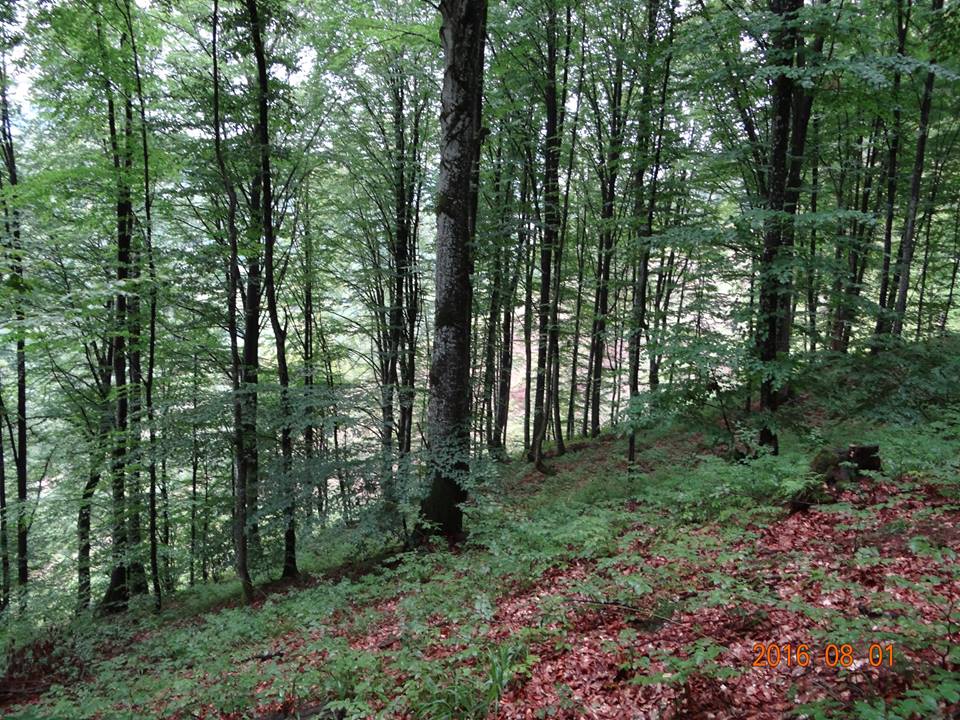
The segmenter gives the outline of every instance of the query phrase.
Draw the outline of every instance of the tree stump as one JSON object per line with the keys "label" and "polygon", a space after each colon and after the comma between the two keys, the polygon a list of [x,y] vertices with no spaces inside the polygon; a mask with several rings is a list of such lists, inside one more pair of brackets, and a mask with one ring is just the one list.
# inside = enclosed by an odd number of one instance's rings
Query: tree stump
{"label": "tree stump", "polygon": [[861,476],[863,471],[880,471],[882,467],[878,445],[851,445],[846,448],[834,448],[821,450],[811,462],[811,470],[823,477],[828,486],[833,487]]}

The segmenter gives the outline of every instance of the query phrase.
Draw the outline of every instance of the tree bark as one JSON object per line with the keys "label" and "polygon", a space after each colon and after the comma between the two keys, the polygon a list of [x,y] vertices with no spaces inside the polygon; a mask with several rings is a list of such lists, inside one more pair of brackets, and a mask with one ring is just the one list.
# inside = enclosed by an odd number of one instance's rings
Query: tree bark
{"label": "tree bark", "polygon": [[[898,181],[898,168],[902,126],[902,113],[900,105],[901,72],[899,63],[894,72],[892,93],[894,105],[894,124],[886,161],[886,208],[885,217],[882,266],[880,276],[879,307],[875,332],[876,336],[888,334],[891,326],[891,319],[887,310],[891,300],[890,289],[890,276],[894,214]],[[904,10],[903,0],[896,0],[897,58],[902,59],[904,55],[910,20],[911,1],[908,0],[906,12]],[[874,350],[880,347],[874,342]]]}
{"label": "tree bark", "polygon": [[[28,562],[28,534],[27,505],[28,463],[27,426],[25,312],[24,253],[21,242],[21,227],[19,210],[15,204],[10,210],[7,229],[10,236],[12,261],[11,270],[17,287],[14,313],[18,327],[15,359],[17,382],[16,422],[17,438],[14,456],[17,482],[17,552],[18,590],[21,594],[21,605],[25,607],[25,592],[29,577]],[[8,96],[6,58],[5,53],[0,60],[0,145],[7,182],[12,192],[16,193],[19,182],[18,170],[11,126]]]}
{"label": "tree bark", "polygon": [[[259,277],[253,270],[259,260],[255,257],[248,271],[248,284],[256,284],[246,293],[258,305],[253,309],[246,303],[247,331],[252,326],[254,335],[245,334],[243,358],[238,347],[238,318],[237,295],[240,289],[239,242],[236,220],[238,201],[236,190],[226,164],[222,143],[220,102],[219,58],[217,45],[219,26],[219,1],[214,0],[211,28],[211,52],[213,67],[213,115],[214,147],[219,173],[228,199],[227,218],[227,231],[231,255],[227,264],[228,308],[227,319],[231,345],[234,424],[236,459],[234,464],[236,469],[233,521],[233,534],[236,570],[240,580],[245,600],[249,603],[253,601],[253,588],[248,567],[247,499],[248,477],[256,472],[256,447],[248,448],[248,441],[256,442],[254,424],[252,438],[245,416],[250,411],[245,392],[248,388],[245,384],[249,376],[247,359],[252,357],[254,364],[252,379],[256,382],[256,346],[259,329]],[[254,393],[253,412],[256,408],[256,397]]]}
{"label": "tree bark", "polygon": [[276,228],[274,223],[269,120],[269,78],[263,37],[264,23],[260,16],[258,0],[246,0],[251,36],[257,68],[258,139],[261,182],[261,229],[264,240],[264,272],[268,311],[275,340],[281,397],[281,447],[284,494],[284,553],[282,577],[291,578],[298,574],[296,559],[295,484],[292,474],[293,446],[291,424],[292,413],[289,394],[290,379],[286,353],[287,323],[280,323],[275,268]]}
{"label": "tree bark", "polygon": [[470,386],[469,370],[472,296],[471,274],[471,248],[474,223],[476,166],[481,135],[481,109],[487,0],[440,0],[442,22],[440,33],[444,56],[444,77],[441,98],[441,142],[440,171],[437,188],[436,289],[433,355],[431,365],[428,422],[431,462],[430,488],[421,505],[422,520],[415,534],[420,538],[435,531],[454,541],[463,533],[463,516],[460,505],[466,498],[465,481],[469,472]]}
{"label": "tree bark", "polygon": [[[902,332],[909,288],[910,271],[915,247],[916,223],[924,166],[926,146],[929,132],[935,73],[931,70],[926,74],[921,102],[918,135],[906,217],[901,242],[901,258],[899,268],[899,280],[894,308],[893,324],[891,330],[894,335],[899,337]],[[943,0],[932,0],[932,6],[935,16],[939,14],[943,7]],[[931,57],[930,64],[934,65],[937,61]]]}
{"label": "tree bark", "polygon": [[565,91],[558,82],[557,72],[558,52],[558,20],[555,0],[550,0],[547,6],[546,31],[546,72],[543,94],[546,116],[544,153],[543,230],[540,251],[540,287],[538,309],[538,332],[537,361],[532,440],[527,459],[536,465],[538,469],[543,470],[543,446],[549,418],[548,387],[552,378],[548,364],[551,339],[551,292],[553,288],[552,274],[560,220],[559,172],[562,137],[562,121],[561,108],[564,98],[558,98],[558,91]]}

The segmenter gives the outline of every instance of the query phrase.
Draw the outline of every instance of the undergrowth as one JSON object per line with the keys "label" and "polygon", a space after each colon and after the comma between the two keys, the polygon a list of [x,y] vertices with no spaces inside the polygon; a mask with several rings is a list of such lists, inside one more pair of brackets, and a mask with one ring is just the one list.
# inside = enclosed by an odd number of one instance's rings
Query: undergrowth
{"label": "undergrowth", "polygon": [[[727,645],[701,637],[680,652],[642,653],[630,650],[642,638],[666,628],[684,614],[732,604],[800,613],[809,620],[812,644],[840,636],[854,645],[879,641],[875,612],[898,618],[890,636],[916,655],[897,670],[900,680],[868,697],[796,699],[804,717],[904,718],[935,717],[960,700],[959,653],[949,640],[960,626],[957,608],[948,607],[942,584],[958,579],[952,539],[930,532],[940,512],[957,510],[960,462],[960,348],[955,338],[875,356],[832,359],[795,380],[796,396],[780,418],[782,454],[735,462],[712,451],[726,430],[715,406],[665,408],[660,422],[641,431],[637,464],[626,467],[622,438],[610,435],[551,462],[554,473],[541,476],[519,461],[504,463],[495,482],[486,482],[466,508],[470,537],[464,549],[406,552],[367,573],[339,574],[330,570],[356,552],[356,539],[345,533],[326,534],[327,552],[310,561],[315,583],[269,596],[252,608],[239,604],[237,583],[205,584],[182,593],[160,614],[143,609],[107,622],[85,615],[65,627],[42,630],[50,646],[35,643],[37,629],[7,627],[1,673],[22,669],[21,697],[0,697],[5,718],[254,717],[318,707],[330,717],[485,718],[496,712],[504,698],[531,680],[544,653],[566,652],[575,619],[570,606],[627,608],[634,620],[618,637],[622,668],[632,683],[680,688],[669,701],[679,713],[697,681],[733,682],[750,671],[720,662]],[[944,617],[934,620],[915,615],[894,592],[870,596],[878,605],[865,615],[826,611],[778,594],[776,584],[761,582],[767,567],[749,551],[767,527],[785,517],[784,502],[820,480],[809,472],[810,456],[820,447],[854,442],[879,443],[885,467],[874,482],[895,484],[908,500],[930,487],[955,504],[877,527],[877,508],[841,503],[831,508],[838,527],[852,527],[859,546],[837,566],[867,572],[886,563],[878,547],[907,532],[910,552],[943,568],[941,575],[917,579],[891,573],[896,584],[933,606],[944,604]],[[530,601],[537,611],[503,633],[507,601],[542,589],[545,578],[572,568],[582,571]],[[869,587],[810,566],[807,578],[834,593],[862,603]],[[583,700],[558,687],[558,700],[544,716],[570,716]],[[766,622],[762,611],[743,610],[745,627]],[[52,678],[31,676],[31,667],[57,667]],[[718,569],[740,567],[742,576]]]}

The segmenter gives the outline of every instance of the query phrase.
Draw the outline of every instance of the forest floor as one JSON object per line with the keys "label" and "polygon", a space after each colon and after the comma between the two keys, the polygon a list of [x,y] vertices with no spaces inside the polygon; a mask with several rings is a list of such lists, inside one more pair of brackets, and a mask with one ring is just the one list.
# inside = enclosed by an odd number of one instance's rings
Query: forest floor
{"label": "forest floor", "polygon": [[[0,715],[12,718],[567,718],[944,718],[960,716],[960,407],[948,390],[932,390],[913,417],[892,392],[884,393],[860,367],[836,402],[795,401],[795,431],[783,430],[784,454],[741,464],[714,455],[715,421],[678,421],[644,433],[640,463],[628,472],[623,438],[607,435],[551,460],[553,474],[542,476],[516,460],[467,508],[471,537],[464,547],[397,554],[367,572],[354,566],[281,589],[248,608],[235,605],[235,584],[213,599],[210,588],[177,598],[166,611],[69,629],[9,657]],[[848,482],[835,501],[790,514],[783,499],[810,482],[809,458],[821,443],[879,442],[885,470]],[[899,385],[920,382],[934,388],[944,368],[934,362],[923,374],[911,365]],[[805,390],[814,395],[833,381],[826,371]]]}

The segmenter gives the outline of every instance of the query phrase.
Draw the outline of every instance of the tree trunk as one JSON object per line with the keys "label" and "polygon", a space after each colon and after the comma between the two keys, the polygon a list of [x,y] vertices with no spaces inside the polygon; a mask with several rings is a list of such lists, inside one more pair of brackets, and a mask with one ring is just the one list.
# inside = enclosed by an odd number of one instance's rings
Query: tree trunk
{"label": "tree trunk", "polygon": [[[806,305],[808,329],[809,349],[810,354],[816,352],[818,339],[817,316],[820,291],[819,286],[819,275],[817,267],[817,228],[815,223],[810,230],[807,269]],[[820,155],[819,138],[819,117],[814,122],[814,135],[816,146],[813,152],[811,188],[809,205],[810,213],[815,215],[818,207]]]}
{"label": "tree trunk", "polygon": [[558,47],[557,43],[558,23],[556,4],[555,0],[550,0],[547,7],[546,30],[546,57],[544,99],[546,116],[544,158],[544,191],[543,231],[540,252],[540,290],[538,308],[538,332],[536,386],[533,413],[533,432],[531,446],[528,452],[528,461],[534,462],[539,470],[543,470],[543,446],[549,418],[548,387],[552,378],[548,366],[548,356],[551,340],[551,301],[553,258],[558,238],[560,212],[559,173],[562,133],[561,107],[563,100],[558,97],[558,82],[557,73]]}
{"label": "tree trunk", "polygon": [[[253,599],[253,588],[248,567],[247,500],[248,477],[256,472],[256,448],[248,449],[248,440],[256,442],[254,425],[252,439],[245,417],[250,408],[246,398],[246,382],[249,377],[247,359],[251,356],[256,364],[256,336],[259,331],[259,277],[254,271],[258,261],[256,257],[248,270],[248,285],[257,284],[247,291],[256,307],[245,304],[248,331],[252,326],[253,336],[245,333],[243,359],[238,346],[239,330],[237,300],[240,282],[239,259],[239,242],[236,220],[238,201],[234,184],[227,168],[222,145],[220,107],[219,59],[217,44],[219,25],[218,0],[214,0],[212,20],[211,49],[213,68],[213,121],[215,152],[218,168],[228,199],[227,226],[230,254],[227,270],[228,300],[227,320],[231,346],[234,424],[236,456],[235,461],[236,475],[233,520],[233,534],[236,567],[245,599],[249,604]],[[252,377],[256,383],[256,370],[254,365]],[[254,394],[253,411],[257,408]]]}
{"label": "tree trunk", "polygon": [[151,576],[157,610],[162,606],[162,594],[158,563],[156,503],[156,478],[155,435],[153,399],[153,380],[155,364],[156,326],[156,276],[152,238],[152,207],[150,163],[145,102],[139,56],[137,49],[130,0],[124,0],[124,13],[127,31],[130,37],[131,51],[140,122],[140,136],[143,166],[145,233],[150,284],[148,318],[148,367],[144,390],[147,420],[149,428],[148,469],[150,479],[149,500],[149,536]]}
{"label": "tree trunk", "polygon": [[[11,243],[11,272],[16,281],[17,288],[14,312],[18,327],[15,360],[17,379],[17,392],[16,415],[17,438],[14,459],[17,481],[17,550],[18,590],[21,594],[21,606],[25,607],[25,592],[28,579],[28,535],[27,504],[28,458],[27,429],[25,311],[24,253],[21,242],[21,227],[19,210],[15,203],[10,212],[7,227]],[[16,193],[19,179],[11,125],[7,90],[8,80],[5,53],[0,60],[0,143],[7,183],[12,193]]]}
{"label": "tree trunk", "polygon": [[[7,527],[6,475],[4,449],[4,444],[2,438],[2,427],[0,427],[0,616],[10,603],[10,587],[11,583]],[[2,404],[2,384],[0,384],[0,404]]]}
{"label": "tree trunk", "polygon": [[430,488],[421,505],[423,524],[418,525],[416,534],[422,539],[428,532],[439,532],[451,540],[457,540],[463,533],[461,504],[466,498],[464,482],[469,471],[470,393],[469,370],[472,296],[471,273],[471,253],[476,191],[475,179],[479,145],[481,141],[481,111],[484,49],[487,6],[486,0],[440,0],[442,22],[440,34],[444,55],[444,78],[441,96],[441,154],[437,196],[435,336],[430,374],[430,395],[428,425],[432,469]]}
{"label": "tree trunk", "polygon": [[[902,113],[900,105],[901,72],[899,62],[894,70],[892,94],[894,106],[894,125],[886,161],[886,205],[883,248],[883,258],[880,276],[879,306],[875,334],[879,336],[889,333],[891,325],[891,319],[887,311],[891,298],[889,287],[892,249],[892,239],[895,205],[898,181],[898,168],[902,121]],[[896,0],[897,52],[898,60],[904,57],[910,18],[910,2],[904,12],[903,0]],[[874,341],[874,351],[879,347]]]}
{"label": "tree trunk", "polygon": [[[935,73],[931,70],[926,75],[921,103],[918,135],[906,217],[901,240],[901,257],[899,269],[899,275],[892,328],[892,333],[897,336],[901,335],[906,309],[910,272],[915,246],[916,224],[929,128]],[[943,0],[932,0],[932,10],[938,16],[943,7]],[[931,66],[937,62],[931,58]]]}
{"label": "tree trunk", "polygon": [[[808,124],[811,113],[813,98],[809,92],[796,85],[788,70],[795,62],[799,68],[805,64],[806,50],[795,25],[802,0],[773,0],[770,6],[781,25],[774,33],[771,54],[774,58],[774,65],[781,68],[773,83],[770,157],[766,191],[767,209],[772,215],[766,220],[760,270],[759,315],[756,327],[756,338],[760,359],[765,366],[760,392],[760,411],[769,414],[774,413],[786,395],[786,384],[777,385],[771,364],[788,354],[791,333],[793,288],[791,279],[794,237],[793,219],[799,198],[801,173]],[[773,455],[779,452],[779,443],[770,418],[766,417],[759,438],[760,444],[769,447]],[[813,54],[820,54],[823,46],[823,36],[819,35],[813,45]]]}
{"label": "tree trunk", "polygon": [[586,255],[585,238],[585,225],[578,214],[577,223],[577,288],[574,315],[574,331],[572,343],[572,355],[570,369],[570,389],[568,403],[566,425],[566,440],[572,440],[574,433],[576,401],[578,387],[577,379],[581,331],[581,319],[583,292],[583,285]]}
{"label": "tree trunk", "polygon": [[[609,311],[609,291],[610,273],[617,233],[613,226],[616,208],[618,173],[626,124],[623,117],[622,109],[624,96],[624,65],[623,54],[618,52],[615,57],[609,84],[604,84],[610,120],[606,131],[607,139],[604,143],[603,117],[600,108],[596,81],[587,90],[587,94],[595,116],[598,169],[601,195],[600,238],[598,253],[595,309],[592,330],[590,401],[590,435],[596,437],[600,431],[600,415],[602,372],[606,351],[606,328]],[[623,41],[626,28],[626,18],[621,16],[619,20],[619,42]]]}
{"label": "tree trunk", "polygon": [[[115,323],[113,342],[113,372],[116,390],[115,438],[112,453],[112,545],[113,565],[109,584],[101,604],[102,609],[107,612],[126,610],[130,592],[128,573],[129,562],[127,556],[128,537],[126,490],[129,387],[127,381],[127,350],[126,337],[128,333],[127,294],[122,290],[117,292],[114,305]],[[130,277],[131,258],[132,206],[130,190],[125,171],[131,165],[129,156],[121,157],[113,94],[108,85],[107,104],[109,132],[116,186],[116,280],[121,289]]]}
{"label": "tree trunk", "polygon": [[276,228],[274,224],[269,121],[269,81],[265,49],[263,40],[264,24],[260,17],[257,0],[246,0],[251,36],[257,68],[258,140],[262,194],[261,199],[261,228],[265,247],[264,270],[268,310],[275,340],[281,397],[281,445],[284,498],[283,514],[285,519],[283,577],[292,578],[298,574],[296,559],[295,484],[292,474],[292,453],[291,407],[289,393],[290,379],[286,353],[287,324],[280,321],[277,295],[275,266]]}

